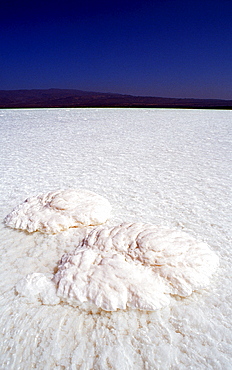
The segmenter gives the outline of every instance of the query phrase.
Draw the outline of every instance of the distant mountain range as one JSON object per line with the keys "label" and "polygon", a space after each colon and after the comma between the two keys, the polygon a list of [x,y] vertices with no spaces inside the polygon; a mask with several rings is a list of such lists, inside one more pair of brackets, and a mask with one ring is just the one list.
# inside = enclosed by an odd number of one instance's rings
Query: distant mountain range
{"label": "distant mountain range", "polygon": [[102,93],[68,89],[45,89],[43,90],[36,89],[32,90],[0,90],[0,108],[58,108],[91,107],[134,107],[169,108],[188,108],[221,109],[232,109],[232,100],[208,99],[172,98],[137,96],[109,93]]}

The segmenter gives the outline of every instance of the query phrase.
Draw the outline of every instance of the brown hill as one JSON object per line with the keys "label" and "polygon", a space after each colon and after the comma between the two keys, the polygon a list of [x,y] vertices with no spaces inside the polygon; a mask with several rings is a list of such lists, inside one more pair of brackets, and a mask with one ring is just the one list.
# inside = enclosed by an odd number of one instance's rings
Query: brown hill
{"label": "brown hill", "polygon": [[194,108],[217,109],[232,109],[232,100],[208,99],[171,98],[136,96],[119,94],[107,93],[89,92],[78,90],[56,89],[35,90],[0,90],[0,108],[49,108],[62,107],[66,108],[71,107],[143,107],[166,108]]}

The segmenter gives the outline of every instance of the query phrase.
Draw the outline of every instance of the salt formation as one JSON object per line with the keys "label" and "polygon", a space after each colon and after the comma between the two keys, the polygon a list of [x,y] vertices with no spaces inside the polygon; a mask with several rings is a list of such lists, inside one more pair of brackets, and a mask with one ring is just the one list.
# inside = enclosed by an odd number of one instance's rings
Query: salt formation
{"label": "salt formation", "polygon": [[57,305],[60,301],[56,294],[56,288],[54,284],[51,280],[51,276],[46,276],[41,273],[33,273],[28,275],[24,278],[19,281],[16,286],[16,292],[22,296],[26,297],[30,303],[34,302],[37,300],[41,301],[43,304],[52,305]]}
{"label": "salt formation", "polygon": [[[130,308],[151,311],[161,308],[169,304],[171,295],[177,295],[181,297],[189,296],[194,291],[206,287],[209,283],[209,279],[218,264],[218,257],[205,243],[198,241],[185,232],[140,223],[124,224],[115,227],[101,226],[93,229],[73,252],[63,255],[59,264],[57,272],[50,283],[46,282],[43,293],[46,289],[53,293],[54,283],[57,289],[56,293],[60,300],[74,306],[85,308],[97,307],[107,311]],[[28,278],[22,282],[24,294],[28,290],[33,291],[32,279]],[[48,303],[52,298],[53,294],[49,293]],[[45,300],[44,295],[41,300]]]}
{"label": "salt formation", "polygon": [[6,225],[17,229],[26,230],[29,232],[39,231],[49,233],[57,233],[72,227],[95,226],[106,222],[109,217],[111,209],[110,202],[101,196],[89,191],[80,189],[79,190],[69,189],[67,190],[60,190],[51,192],[26,199],[23,203],[14,208],[12,212],[6,216],[5,221]]}

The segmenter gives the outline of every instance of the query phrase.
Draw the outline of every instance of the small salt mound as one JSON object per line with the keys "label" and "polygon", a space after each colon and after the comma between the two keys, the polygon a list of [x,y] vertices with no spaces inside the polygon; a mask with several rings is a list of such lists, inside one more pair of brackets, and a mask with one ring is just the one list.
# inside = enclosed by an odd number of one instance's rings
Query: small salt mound
{"label": "small salt mound", "polygon": [[130,308],[144,310],[156,310],[169,304],[171,294],[183,297],[189,296],[193,291],[206,287],[209,283],[209,278],[218,265],[218,258],[214,252],[210,250],[207,244],[198,241],[185,232],[139,223],[125,224],[114,227],[101,226],[93,229],[90,233],[73,253],[65,254],[61,260],[53,280],[57,287],[57,295],[63,301],[75,306],[80,306],[86,302],[107,311]]}
{"label": "small salt mound", "polygon": [[87,190],[80,190],[69,189],[67,190],[60,190],[51,192],[26,199],[23,203],[14,208],[12,212],[6,216],[5,221],[6,225],[17,229],[26,230],[29,232],[39,231],[49,233],[57,233],[72,227],[95,226],[106,222],[110,216],[111,208],[110,203],[103,197]]}
{"label": "small salt mound", "polygon": [[27,298],[30,303],[32,303],[38,300],[44,304],[51,305],[57,305],[60,301],[56,294],[56,288],[50,277],[46,276],[41,273],[33,273],[29,274],[18,282],[15,288],[18,294]]}

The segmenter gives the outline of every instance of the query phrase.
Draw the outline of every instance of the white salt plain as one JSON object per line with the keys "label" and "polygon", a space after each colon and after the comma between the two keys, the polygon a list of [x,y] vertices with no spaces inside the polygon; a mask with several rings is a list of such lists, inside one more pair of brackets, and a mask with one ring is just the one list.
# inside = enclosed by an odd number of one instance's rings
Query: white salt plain
{"label": "white salt plain", "polygon": [[[83,370],[128,369],[231,369],[232,349],[231,226],[231,143],[232,111],[147,109],[26,109],[22,110],[0,110],[0,134],[1,148],[0,173],[1,177],[0,192],[0,246],[1,250],[0,309],[0,369],[79,369]],[[52,306],[17,295],[15,287],[19,280],[26,275],[34,272],[52,274],[63,254],[72,251],[78,244],[78,229],[71,229],[55,235],[47,235],[36,232],[31,234],[6,227],[3,222],[4,217],[17,205],[29,197],[54,190],[68,188],[81,188],[96,192],[109,200],[112,206],[112,215],[108,225],[114,225],[124,222],[142,222],[177,228],[208,244],[220,259],[220,265],[207,289],[197,291],[187,298],[174,297],[168,307],[152,312],[128,309],[109,312],[92,313],[64,303]]]}

